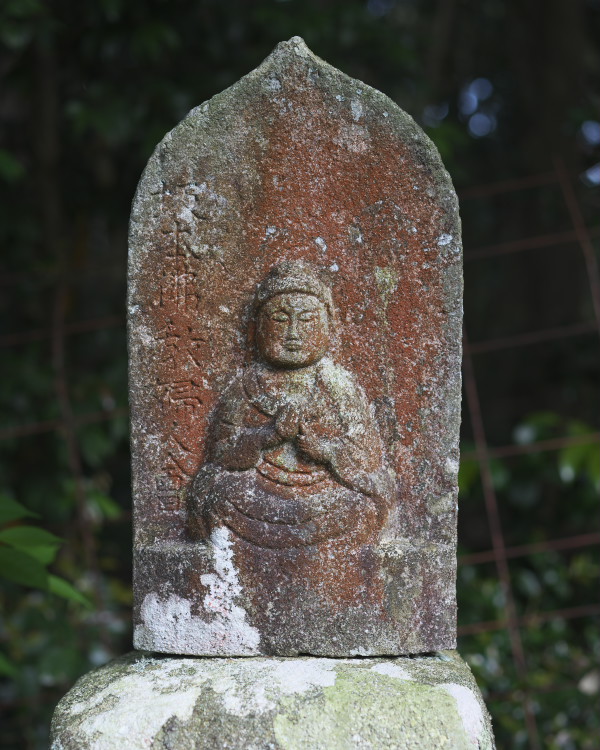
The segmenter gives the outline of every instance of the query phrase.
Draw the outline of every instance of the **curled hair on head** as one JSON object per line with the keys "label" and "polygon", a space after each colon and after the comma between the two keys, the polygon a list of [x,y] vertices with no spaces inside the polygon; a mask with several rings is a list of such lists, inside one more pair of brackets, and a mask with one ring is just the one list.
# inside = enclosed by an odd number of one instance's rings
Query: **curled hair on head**
{"label": "curled hair on head", "polygon": [[255,313],[266,301],[279,294],[286,293],[300,293],[307,294],[317,297],[326,307],[331,325],[335,325],[336,317],[331,291],[328,285],[322,281],[316,269],[306,262],[300,260],[296,261],[285,261],[273,267],[259,285],[256,294],[254,304]]}

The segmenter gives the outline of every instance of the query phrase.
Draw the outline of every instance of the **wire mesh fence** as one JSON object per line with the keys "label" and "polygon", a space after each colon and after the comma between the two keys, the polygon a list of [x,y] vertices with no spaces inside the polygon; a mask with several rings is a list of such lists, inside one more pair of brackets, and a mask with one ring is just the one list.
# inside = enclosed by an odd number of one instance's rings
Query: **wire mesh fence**
{"label": "wire mesh fence", "polygon": [[[540,611],[525,616],[520,615],[516,600],[510,562],[548,551],[563,551],[595,546],[600,542],[600,533],[584,533],[529,544],[509,545],[505,529],[506,519],[502,518],[491,462],[495,459],[560,450],[578,444],[598,444],[600,433],[594,431],[581,435],[564,435],[551,439],[515,444],[496,445],[490,442],[485,420],[486,404],[482,399],[475,366],[476,357],[492,352],[499,352],[527,347],[527,357],[536,357],[530,347],[547,342],[600,334],[600,278],[592,241],[593,236],[598,236],[598,229],[588,230],[577,201],[570,177],[562,163],[557,162],[552,172],[524,179],[472,188],[462,193],[462,203],[471,200],[485,200],[503,193],[517,194],[523,190],[556,187],[560,190],[571,225],[566,229],[475,248],[465,246],[465,260],[467,264],[476,260],[488,262],[500,256],[574,244],[569,253],[577,250],[584,260],[593,317],[566,325],[555,326],[499,337],[472,341],[469,335],[470,321],[467,314],[465,325],[463,368],[465,401],[474,444],[471,455],[477,462],[481,479],[485,509],[491,544],[489,549],[459,557],[459,565],[479,565],[492,562],[503,593],[503,616],[497,620],[463,623],[459,628],[459,636],[465,636],[491,630],[507,632],[516,675],[521,686],[519,698],[523,706],[528,746],[535,750],[542,747],[538,725],[537,690],[528,679],[530,670],[528,649],[524,643],[523,631],[546,622],[596,616],[600,613],[600,605],[593,601],[563,609]],[[503,698],[508,699],[516,697],[509,691]],[[510,388],[511,382],[504,382],[505,387]],[[542,309],[538,317],[545,317]]]}

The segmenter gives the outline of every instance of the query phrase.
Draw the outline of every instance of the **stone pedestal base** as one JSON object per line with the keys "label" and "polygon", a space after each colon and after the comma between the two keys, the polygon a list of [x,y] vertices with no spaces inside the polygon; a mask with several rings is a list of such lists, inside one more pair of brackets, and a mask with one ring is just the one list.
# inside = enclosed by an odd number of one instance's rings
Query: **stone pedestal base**
{"label": "stone pedestal base", "polygon": [[[307,655],[331,657],[397,655],[431,652],[435,649],[456,647],[455,548],[449,545],[387,544],[381,547],[367,545],[350,550],[324,546],[287,550],[257,549],[223,529],[213,535],[211,543],[162,543],[136,547],[134,558],[134,645],[136,649],[183,655],[219,657],[244,656],[290,656]],[[327,555],[336,562],[330,570]],[[236,563],[244,560],[243,570]]]}
{"label": "stone pedestal base", "polygon": [[221,748],[241,750],[387,748],[398,750],[493,750],[494,744],[489,717],[471,672],[455,651],[445,651],[422,657],[342,659],[314,658],[183,658],[138,652],[126,655],[82,677],[57,706],[52,725],[52,750],[148,750],[217,750]]}

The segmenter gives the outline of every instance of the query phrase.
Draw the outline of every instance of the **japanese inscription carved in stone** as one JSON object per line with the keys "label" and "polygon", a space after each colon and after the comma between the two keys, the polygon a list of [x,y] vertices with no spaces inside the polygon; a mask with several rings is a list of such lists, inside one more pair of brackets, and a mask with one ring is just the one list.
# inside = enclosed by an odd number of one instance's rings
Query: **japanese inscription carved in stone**
{"label": "japanese inscription carved in stone", "polygon": [[335,656],[414,653],[455,646],[455,528],[460,384],[461,264],[460,231],[454,190],[433,146],[412,120],[385,96],[329,67],[296,38],[279,45],[262,66],[194,111],[160,143],[141,180],[132,211],[129,292],[133,472],[135,508],[135,643],[138,648],[199,655],[316,654]]}

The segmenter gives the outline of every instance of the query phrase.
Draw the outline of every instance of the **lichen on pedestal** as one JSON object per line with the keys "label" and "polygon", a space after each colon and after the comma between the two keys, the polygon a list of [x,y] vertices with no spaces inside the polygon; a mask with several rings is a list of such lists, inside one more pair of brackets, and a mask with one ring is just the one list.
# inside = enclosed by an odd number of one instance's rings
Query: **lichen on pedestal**
{"label": "lichen on pedestal", "polygon": [[312,658],[249,658],[239,659],[166,657],[142,653],[129,654],[85,675],[58,705],[53,722],[52,750],[168,750],[212,750],[219,748],[290,750],[330,750],[358,748],[392,748],[399,750],[494,750],[490,720],[470,670],[455,652],[448,651],[420,657],[345,659]]}

